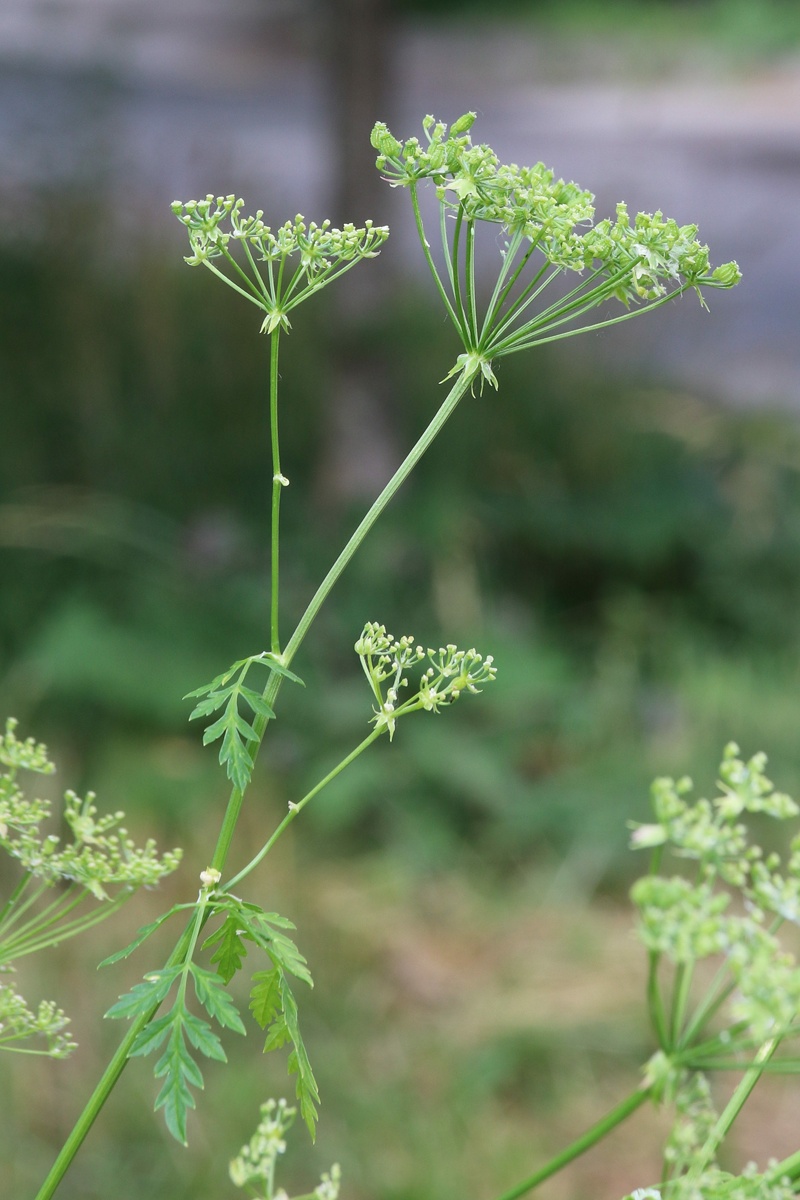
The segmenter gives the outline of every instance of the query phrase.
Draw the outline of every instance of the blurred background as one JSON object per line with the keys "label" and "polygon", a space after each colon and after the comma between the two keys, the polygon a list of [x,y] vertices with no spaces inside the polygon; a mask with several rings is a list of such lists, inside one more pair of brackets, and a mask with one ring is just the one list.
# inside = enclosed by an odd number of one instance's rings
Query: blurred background
{"label": "blurred background", "polygon": [[[171,200],[234,192],[275,225],[292,216],[390,223],[393,235],[381,256],[299,311],[282,355],[285,629],[299,614],[339,545],[427,421],[457,351],[421,262],[406,197],[380,184],[368,135],[376,118],[408,138],[428,111],[449,122],[475,109],[473,136],[513,162],[544,162],[596,193],[599,216],[617,202],[697,223],[716,264],[736,257],[745,280],[733,293],[711,293],[709,314],[691,296],[646,319],[502,362],[500,392],[469,399],[360,553],[295,663],[308,688],[287,690],[255,775],[238,856],[363,735],[372,710],[351,645],[368,618],[432,645],[451,640],[495,654],[500,676],[489,692],[437,720],[418,718],[358,762],[306,816],[253,886],[253,898],[294,918],[318,985],[300,1007],[325,1102],[317,1147],[298,1129],[283,1182],[302,1192],[337,1158],[352,1200],[498,1195],[635,1086],[637,1064],[652,1052],[638,1005],[642,971],[624,897],[641,863],[627,851],[626,819],[646,817],[652,776],[689,773],[708,790],[725,741],[767,751],[779,786],[798,791],[797,693],[800,640],[800,222],[800,8],[784,0],[494,0],[273,0],[4,0],[0,12],[0,682],[3,711],[52,748],[61,788],[92,789],[138,833],[187,848],[180,877],[47,970],[20,980],[29,997],[55,994],[73,1015],[80,1049],[69,1063],[0,1066],[15,1125],[0,1130],[9,1194],[31,1195],[101,1069],[118,1029],[97,1026],[97,1016],[163,952],[158,947],[96,977],[94,965],[170,902],[194,891],[228,793],[181,696],[266,642],[269,482],[266,345],[248,306],[206,274],[184,266],[185,234],[168,210]],[[255,1036],[230,1050],[236,1070],[209,1071],[188,1154],[172,1144],[150,1112],[154,1091],[147,1064],[133,1063],[63,1189],[64,1198],[231,1196],[225,1163],[254,1128],[261,1099],[290,1092],[276,1055],[262,1062]],[[556,1200],[619,1195],[658,1177],[657,1117],[640,1114],[637,1126],[540,1194]],[[792,1122],[756,1112],[738,1147],[744,1158],[795,1151]],[[788,1114],[787,1092],[776,1085],[771,1098]]]}

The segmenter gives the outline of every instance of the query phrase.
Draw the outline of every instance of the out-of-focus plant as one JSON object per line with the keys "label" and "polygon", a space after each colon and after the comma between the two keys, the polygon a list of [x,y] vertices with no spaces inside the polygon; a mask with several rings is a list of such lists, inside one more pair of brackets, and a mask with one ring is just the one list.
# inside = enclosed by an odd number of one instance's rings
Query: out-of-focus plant
{"label": "out-of-focus plant", "polygon": [[65,793],[63,817],[72,839],[64,843],[57,833],[43,831],[42,826],[52,815],[50,801],[27,798],[20,783],[25,774],[51,775],[56,770],[43,744],[16,736],[17,721],[9,717],[0,744],[0,847],[17,862],[20,875],[0,910],[0,1049],[63,1058],[76,1046],[67,1031],[68,1017],[53,1001],[42,1000],[34,1012],[10,979],[19,960],[56,946],[109,918],[142,887],[152,887],[179,865],[181,854],[177,849],[159,856],[152,840],[138,848],[121,824],[124,812],[100,816],[92,792],[82,799],[71,791]]}

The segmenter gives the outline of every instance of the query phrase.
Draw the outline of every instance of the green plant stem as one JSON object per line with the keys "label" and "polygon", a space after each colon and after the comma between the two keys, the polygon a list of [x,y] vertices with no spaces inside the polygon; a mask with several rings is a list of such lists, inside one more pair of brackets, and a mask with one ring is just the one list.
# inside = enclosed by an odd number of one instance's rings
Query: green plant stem
{"label": "green plant stem", "polygon": [[4,928],[9,928],[11,923],[17,919],[14,909],[29,884],[34,877],[32,872],[28,869],[19,881],[9,896],[0,914],[0,943],[2,943]]}
{"label": "green plant stem", "polygon": [[28,955],[59,944],[76,936],[104,921],[115,913],[127,901],[128,896],[123,894],[103,905],[95,912],[76,919],[52,933],[41,935],[37,941],[33,941],[14,951],[14,958],[20,958]]}
{"label": "green plant stem", "polygon": [[[25,947],[40,938],[45,930],[66,918],[68,914],[76,909],[86,897],[86,892],[73,882],[68,888],[41,911],[11,932],[7,930],[3,932],[0,960],[12,960],[22,954],[30,952]],[[31,900],[37,899],[47,891],[47,885],[41,885]]]}
{"label": "green plant stem", "polygon": [[680,962],[677,967],[674,984],[671,1011],[670,1050],[674,1049],[680,1045],[681,1032],[686,1019],[693,975],[693,963]]}
{"label": "green plant stem", "polygon": [[[281,657],[285,664],[289,663],[304,639],[323,602],[374,523],[453,413],[474,377],[474,373],[462,372],[426,429],[360,523],[313,596]],[[158,1011],[156,1005],[152,1011],[136,1019],[128,1030],[62,1148],[35,1200],[50,1200],[122,1073],[135,1038]],[[214,869],[223,871],[241,809],[243,794],[237,787],[231,793],[210,865]],[[186,954],[192,927],[191,922],[166,965],[173,965]],[[282,677],[274,673],[263,694],[271,708],[282,684]],[[248,747],[255,758],[268,718],[259,716],[253,723],[258,737]],[[294,816],[291,812],[284,820],[287,825]],[[272,841],[283,831],[279,825]],[[338,769],[343,769],[349,759],[342,762]],[[367,742],[378,735],[374,730]]]}
{"label": "green plant stem", "polygon": [[[440,296],[451,319],[463,340],[466,340],[466,330],[460,321],[452,304],[435,265],[425,233],[420,210],[418,193],[416,184],[412,184],[410,190],[412,205],[417,232],[424,256]],[[445,248],[445,256],[451,287],[454,287],[453,271],[452,262],[450,258],[446,235],[443,230],[442,237]]]}
{"label": "green plant stem", "polygon": [[749,1096],[761,1077],[769,1060],[772,1056],[780,1043],[782,1037],[776,1036],[765,1041],[756,1055],[752,1066],[747,1070],[718,1119],[688,1174],[689,1181],[697,1179],[713,1159],[718,1148],[727,1135]]}
{"label": "green plant stem", "polygon": [[646,1087],[640,1087],[626,1098],[576,1140],[556,1155],[532,1175],[502,1194],[499,1200],[514,1200],[537,1187],[601,1140],[641,1106],[650,1097],[651,1089]]}
{"label": "green plant stem", "polygon": [[[533,337],[529,340],[514,341],[515,335],[509,336],[502,348],[493,345],[487,352],[493,355],[517,353],[534,346],[541,345],[609,327],[641,316],[672,301],[684,293],[691,285],[687,284],[633,311],[589,325],[583,326],[556,334]],[[547,327],[551,328],[572,318],[567,317]],[[518,335],[524,331],[516,331]]]}
{"label": "green plant stem", "polygon": [[658,972],[661,956],[658,952],[652,951],[648,955],[649,961],[647,988],[647,1000],[650,1019],[660,1047],[664,1051],[669,1050],[669,1038],[667,1022],[662,995],[658,980]]}
{"label": "green plant stem", "polygon": [[385,732],[387,727],[385,725],[373,730],[355,749],[342,760],[298,802],[290,805],[289,811],[276,828],[271,836],[249,863],[221,888],[222,891],[228,892],[257,867],[289,825],[293,822],[305,806],[363,752],[370,745]]}
{"label": "green plant stem", "polygon": [[272,456],[271,533],[271,603],[270,614],[271,646],[272,654],[280,655],[279,622],[279,552],[280,506],[281,494],[284,484],[281,471],[278,420],[278,365],[280,330],[280,325],[272,331],[270,345],[270,432]]}
{"label": "green plant stem", "polygon": [[795,1182],[800,1176],[800,1149],[792,1155],[771,1167],[767,1175],[768,1181],[775,1182],[783,1178],[788,1178]]}
{"label": "green plant stem", "polygon": [[[95,1121],[110,1095],[127,1063],[130,1051],[138,1035],[152,1019],[160,1005],[154,1005],[152,1009],[133,1020],[66,1140],[34,1200],[49,1200],[54,1194]],[[194,921],[193,916],[166,965],[172,966],[185,957],[190,944]]]}
{"label": "green plant stem", "polygon": [[289,665],[304,639],[323,603],[368,532],[434,440],[452,414],[474,378],[474,372],[461,372],[439,409],[423,433],[369,509],[328,572],[312,598],[282,654],[282,660]]}

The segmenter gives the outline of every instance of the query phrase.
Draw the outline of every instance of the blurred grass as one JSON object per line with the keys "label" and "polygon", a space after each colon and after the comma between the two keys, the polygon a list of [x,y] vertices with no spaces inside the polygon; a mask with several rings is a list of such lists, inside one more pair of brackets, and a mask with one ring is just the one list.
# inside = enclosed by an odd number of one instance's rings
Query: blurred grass
{"label": "blurred grass", "polygon": [[[693,773],[707,790],[724,741],[767,750],[780,787],[800,791],[796,728],[800,594],[800,437],[792,419],[767,413],[730,413],[654,381],[597,377],[586,358],[545,353],[504,365],[500,394],[470,399],[359,555],[295,664],[309,688],[287,689],[255,776],[239,857],[364,733],[372,708],[350,647],[366,618],[433,644],[456,639],[496,655],[498,683],[439,718],[419,717],[363,758],[310,811],[261,881],[257,897],[295,919],[319,986],[301,1009],[326,1102],[321,1138],[313,1153],[297,1130],[285,1181],[299,1188],[340,1157],[352,1200],[495,1194],[634,1087],[638,1060],[648,1052],[637,1008],[641,966],[627,919],[611,905],[641,864],[625,851],[625,820],[644,817],[652,775]],[[0,695],[28,732],[51,741],[64,786],[96,789],[105,807],[126,809],[133,831],[189,844],[179,897],[192,890],[225,800],[224,783],[179,697],[264,643],[268,493],[264,345],[233,297],[144,244],[114,265],[97,259],[98,217],[64,209],[47,217],[59,254],[22,244],[0,247],[0,576]],[[281,1063],[260,1062],[254,1037],[231,1049],[235,1070],[211,1072],[189,1156],[170,1144],[150,1112],[154,1090],[145,1065],[134,1063],[63,1192],[66,1200],[167,1194],[174,1200],[227,1195],[223,1165],[248,1134],[266,1094],[289,1094]],[[298,320],[283,354],[287,620],[297,614],[359,513],[326,484],[335,347],[331,309]],[[0,1065],[19,1128],[0,1131],[11,1192],[28,1195],[100,1070],[116,1029],[94,1030],[93,1019],[152,959],[94,977],[94,963],[162,907],[164,897],[149,896],[150,910],[118,921],[116,939],[69,949],[56,979],[34,983],[73,1011],[82,1049],[72,1064]],[[398,448],[409,444],[426,420],[452,355],[439,319],[418,295],[394,295],[386,314],[352,332],[350,352],[380,356],[391,384],[392,407],[380,413]],[[548,1193],[553,1200],[621,1193],[658,1173],[641,1151],[652,1117]]]}

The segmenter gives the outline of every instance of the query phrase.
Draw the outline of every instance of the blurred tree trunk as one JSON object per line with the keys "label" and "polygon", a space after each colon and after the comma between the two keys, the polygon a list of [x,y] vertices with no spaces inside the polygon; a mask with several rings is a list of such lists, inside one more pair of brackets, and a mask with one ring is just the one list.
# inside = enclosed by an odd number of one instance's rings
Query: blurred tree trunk
{"label": "blurred tree trunk", "polygon": [[[370,335],[390,293],[385,265],[366,262],[338,282],[332,311],[331,348],[327,437],[318,486],[325,505],[337,507],[373,494],[386,482],[398,461],[390,420],[388,364],[377,338]],[[390,36],[392,24],[391,0],[326,0],[322,35],[329,95],[334,175],[331,218],[336,226],[348,221],[361,226],[368,217],[378,224],[386,224],[387,190],[375,168],[375,153],[368,138],[375,120],[387,118],[392,93]]]}

